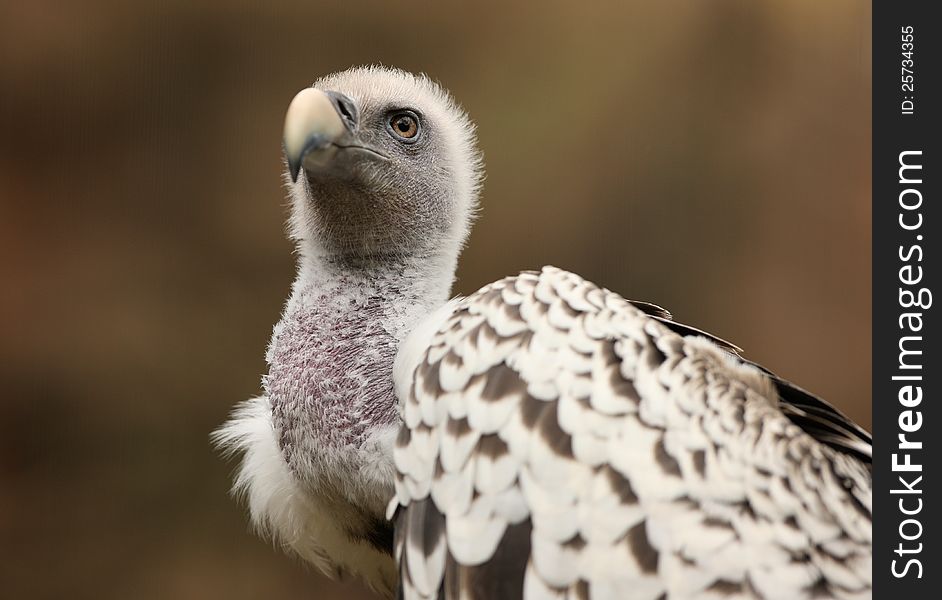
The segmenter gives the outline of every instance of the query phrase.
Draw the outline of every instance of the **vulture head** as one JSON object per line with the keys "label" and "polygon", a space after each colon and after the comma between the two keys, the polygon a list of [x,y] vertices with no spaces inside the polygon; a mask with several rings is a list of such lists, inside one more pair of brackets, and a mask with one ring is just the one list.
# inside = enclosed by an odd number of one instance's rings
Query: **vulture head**
{"label": "vulture head", "polygon": [[303,252],[327,255],[337,260],[356,262],[391,257],[456,254],[466,236],[476,203],[481,171],[481,159],[476,147],[473,124],[447,93],[429,78],[394,69],[366,66],[326,76],[295,96],[285,118],[284,143],[293,207],[292,232]]}

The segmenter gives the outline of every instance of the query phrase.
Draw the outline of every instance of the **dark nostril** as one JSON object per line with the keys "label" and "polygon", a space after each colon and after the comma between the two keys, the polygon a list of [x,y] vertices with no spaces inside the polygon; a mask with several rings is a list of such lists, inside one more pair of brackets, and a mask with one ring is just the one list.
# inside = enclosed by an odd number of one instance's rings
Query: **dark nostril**
{"label": "dark nostril", "polygon": [[351,128],[357,124],[358,114],[356,107],[352,100],[344,95],[336,92],[330,92],[329,94],[335,102],[338,112]]}
{"label": "dark nostril", "polygon": [[353,116],[349,106],[343,101],[338,102],[340,113],[346,118],[352,121],[353,120]]}

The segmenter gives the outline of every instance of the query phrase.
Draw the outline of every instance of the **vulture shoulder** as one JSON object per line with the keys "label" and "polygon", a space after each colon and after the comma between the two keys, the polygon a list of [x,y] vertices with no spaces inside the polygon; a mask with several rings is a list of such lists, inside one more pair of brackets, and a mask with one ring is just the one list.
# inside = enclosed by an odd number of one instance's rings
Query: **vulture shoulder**
{"label": "vulture shoulder", "polygon": [[388,509],[396,529],[394,545],[404,598],[745,598],[870,597],[872,524],[869,435],[829,405],[739,357],[734,345],[671,320],[670,314],[654,305],[629,301],[563,270],[548,267],[495,282],[466,298],[453,301],[414,333],[404,346],[395,371],[403,421],[395,446],[396,494]]}

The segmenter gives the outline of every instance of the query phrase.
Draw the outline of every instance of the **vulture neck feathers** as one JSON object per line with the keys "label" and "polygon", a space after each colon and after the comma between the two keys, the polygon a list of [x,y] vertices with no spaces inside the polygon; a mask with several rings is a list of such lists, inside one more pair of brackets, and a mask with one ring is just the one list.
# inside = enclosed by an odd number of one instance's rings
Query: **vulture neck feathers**
{"label": "vulture neck feathers", "polygon": [[276,430],[280,432],[280,444],[292,470],[299,475],[312,470],[304,467],[312,460],[326,462],[335,461],[345,448],[351,451],[365,446],[372,433],[398,424],[392,376],[393,365],[400,343],[422,318],[446,301],[451,285],[456,257],[434,256],[329,257],[304,257],[283,317],[275,329],[267,357],[271,369],[263,384],[271,400]]}

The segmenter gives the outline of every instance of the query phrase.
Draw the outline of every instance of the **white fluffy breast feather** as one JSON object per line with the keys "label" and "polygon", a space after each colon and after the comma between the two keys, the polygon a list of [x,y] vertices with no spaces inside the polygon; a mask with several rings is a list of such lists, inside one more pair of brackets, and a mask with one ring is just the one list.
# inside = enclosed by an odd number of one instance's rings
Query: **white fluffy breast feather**
{"label": "white fluffy breast feather", "polygon": [[[348,573],[362,577],[376,592],[389,596],[393,594],[397,579],[394,563],[389,555],[381,552],[364,540],[353,540],[347,531],[339,526],[350,511],[346,499],[302,489],[291,472],[281,452],[274,430],[269,398],[262,396],[247,401],[236,408],[230,420],[214,434],[214,442],[229,455],[242,453],[243,457],[233,488],[233,493],[245,497],[249,508],[252,522],[262,536],[269,537],[331,577],[337,577]],[[343,480],[354,488],[371,479],[392,480],[391,460],[374,459],[363,464],[358,482],[348,479]],[[388,448],[395,436],[395,427],[376,433],[371,445]],[[374,457],[389,456],[389,453],[367,452]],[[355,489],[347,489],[343,495],[355,493]]]}

